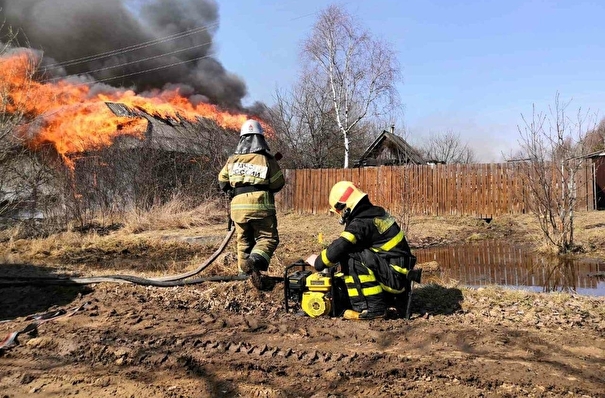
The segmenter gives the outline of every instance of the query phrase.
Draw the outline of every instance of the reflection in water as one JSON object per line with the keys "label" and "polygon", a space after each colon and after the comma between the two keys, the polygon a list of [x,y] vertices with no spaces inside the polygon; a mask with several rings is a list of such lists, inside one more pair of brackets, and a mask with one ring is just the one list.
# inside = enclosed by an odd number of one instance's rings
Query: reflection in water
{"label": "reflection in water", "polygon": [[484,241],[479,243],[414,250],[414,254],[418,257],[418,264],[436,260],[440,264],[439,277],[443,280],[455,279],[465,285],[480,286],[492,284],[528,288],[535,291],[569,291],[588,295],[605,296],[605,282],[602,277],[605,273],[605,261],[596,259],[590,260],[582,260],[565,257],[550,257],[531,252],[520,246],[500,241]]}

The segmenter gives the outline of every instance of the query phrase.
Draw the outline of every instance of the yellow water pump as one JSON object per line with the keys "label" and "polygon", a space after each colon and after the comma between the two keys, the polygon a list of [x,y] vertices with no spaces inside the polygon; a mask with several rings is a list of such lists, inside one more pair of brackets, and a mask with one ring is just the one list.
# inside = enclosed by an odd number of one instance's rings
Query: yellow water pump
{"label": "yellow water pump", "polygon": [[332,299],[330,294],[332,283],[331,277],[320,273],[312,273],[306,279],[306,287],[307,291],[303,292],[301,303],[302,310],[311,317],[316,317],[329,314],[332,307]]}
{"label": "yellow water pump", "polygon": [[[287,313],[292,306],[291,304],[297,305],[307,315],[313,318],[326,315],[331,316],[340,316],[349,306],[348,296],[342,275],[335,272],[335,267],[325,272],[311,272],[312,267],[301,259],[286,268],[284,275],[284,285],[285,307]],[[295,267],[300,269],[292,273],[289,271]]]}

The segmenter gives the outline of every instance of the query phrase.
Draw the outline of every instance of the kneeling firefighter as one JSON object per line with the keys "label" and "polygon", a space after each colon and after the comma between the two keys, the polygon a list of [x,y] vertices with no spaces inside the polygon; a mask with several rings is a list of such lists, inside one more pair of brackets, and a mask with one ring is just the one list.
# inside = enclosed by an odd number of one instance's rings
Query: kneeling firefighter
{"label": "kneeling firefighter", "polygon": [[412,272],[416,259],[412,254],[404,233],[390,214],[382,207],[373,205],[366,194],[349,181],[340,181],[333,186],[329,195],[330,210],[340,216],[339,222],[346,226],[340,236],[318,255],[309,256],[306,261],[319,272],[340,262],[352,310],[344,311],[343,317],[347,319],[369,319],[384,316],[388,306],[394,306],[401,317],[403,309],[401,305],[404,291],[410,286],[410,279],[420,276]]}

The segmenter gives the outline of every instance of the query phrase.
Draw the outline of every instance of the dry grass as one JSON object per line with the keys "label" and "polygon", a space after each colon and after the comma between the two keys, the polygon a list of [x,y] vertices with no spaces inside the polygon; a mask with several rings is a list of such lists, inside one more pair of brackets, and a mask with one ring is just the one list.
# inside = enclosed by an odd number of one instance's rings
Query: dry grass
{"label": "dry grass", "polygon": [[[216,249],[226,233],[227,218],[226,203],[212,200],[192,209],[187,207],[185,203],[175,200],[161,207],[155,208],[144,214],[131,214],[123,223],[124,227],[118,230],[106,231],[106,235],[100,235],[93,230],[86,232],[63,232],[45,238],[33,239],[19,239],[14,231],[3,231],[9,237],[0,248],[0,256],[18,261],[38,261],[57,262],[89,266],[108,262],[119,268],[121,260],[125,263],[124,267],[153,270],[182,269],[198,263]],[[503,239],[528,244],[537,249],[542,243],[539,227],[531,215],[505,215],[494,218],[489,224],[482,220],[470,217],[447,216],[435,217],[418,216],[411,219],[407,236],[413,248],[466,242],[485,239]],[[317,253],[328,243],[339,236],[343,229],[336,217],[327,213],[314,215],[287,214],[281,213],[278,217],[280,244],[272,262],[272,268],[279,273],[286,266],[313,253]],[[584,257],[605,257],[605,212],[581,212],[576,214],[576,242],[585,248]],[[232,258],[222,261],[225,268],[233,268],[236,260]],[[225,252],[235,253],[235,240],[233,238]]]}
{"label": "dry grass", "polygon": [[477,289],[461,288],[464,295],[462,306],[463,310],[483,313],[484,315],[511,320],[532,317],[535,322],[543,322],[548,318],[552,318],[556,323],[560,323],[560,318],[567,318],[571,316],[579,316],[578,322],[589,319],[593,319],[595,324],[605,321],[605,308],[603,304],[603,298],[577,295],[569,293],[553,292],[547,295],[521,290],[517,290],[494,286],[490,286]]}
{"label": "dry grass", "polygon": [[155,206],[146,212],[134,211],[126,215],[123,224],[124,224],[123,233],[140,233],[144,231],[158,230],[185,229],[189,229],[193,227],[208,226],[227,219],[227,202],[216,199],[210,199],[202,204],[193,208],[185,201],[179,198],[174,199],[160,206]]}

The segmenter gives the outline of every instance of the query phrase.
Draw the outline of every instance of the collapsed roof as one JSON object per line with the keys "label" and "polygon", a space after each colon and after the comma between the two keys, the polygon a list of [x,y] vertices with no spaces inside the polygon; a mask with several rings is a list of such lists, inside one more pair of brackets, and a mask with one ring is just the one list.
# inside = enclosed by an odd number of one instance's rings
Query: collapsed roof
{"label": "collapsed roof", "polygon": [[184,118],[175,119],[170,117],[166,118],[152,115],[140,109],[127,106],[122,103],[106,102],[107,107],[118,117],[145,118],[148,122],[144,140],[140,140],[133,137],[123,136],[119,138],[119,145],[123,148],[128,148],[145,146],[165,151],[193,154],[203,154],[207,152],[209,142],[214,143],[219,140],[224,143],[224,140],[237,142],[238,135],[231,132],[221,127],[211,119],[196,117],[196,121],[190,121]]}

